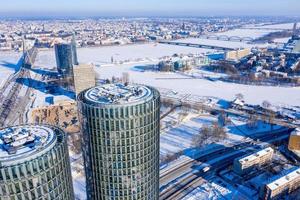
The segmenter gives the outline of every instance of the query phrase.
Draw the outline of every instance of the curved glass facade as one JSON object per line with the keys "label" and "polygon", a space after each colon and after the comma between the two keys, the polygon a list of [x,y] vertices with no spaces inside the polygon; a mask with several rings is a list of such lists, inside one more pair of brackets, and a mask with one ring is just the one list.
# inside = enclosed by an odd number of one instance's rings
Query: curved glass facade
{"label": "curved glass facade", "polygon": [[159,197],[159,143],[160,109],[160,96],[158,91],[153,88],[147,87],[151,92],[150,98],[148,97],[139,101],[119,104],[97,104],[89,102],[85,98],[86,91],[82,92],[78,97],[83,131],[84,144],[83,148],[84,154],[87,185],[87,191],[88,199],[115,200],[157,200]]}
{"label": "curved glass facade", "polygon": [[[44,149],[43,147],[39,150],[33,149],[34,153],[29,155],[30,156],[10,160],[9,162],[0,159],[0,200],[26,200],[30,199],[57,200],[73,200],[74,198],[69,157],[66,134],[62,130],[49,126],[42,126],[51,129],[54,133],[55,141],[50,148]],[[15,155],[11,155],[12,158]]]}

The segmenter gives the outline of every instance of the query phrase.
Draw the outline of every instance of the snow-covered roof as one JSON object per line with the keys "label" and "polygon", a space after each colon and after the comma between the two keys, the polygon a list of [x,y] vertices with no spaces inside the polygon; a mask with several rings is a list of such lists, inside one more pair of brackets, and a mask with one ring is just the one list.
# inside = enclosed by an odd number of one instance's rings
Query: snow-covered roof
{"label": "snow-covered roof", "polygon": [[267,147],[269,148],[266,148],[262,150],[250,155],[240,159],[239,162],[242,163],[250,162],[255,160],[266,155],[274,152],[274,151],[271,147]]}
{"label": "snow-covered roof", "polygon": [[233,104],[244,106],[245,102],[242,100],[238,98],[237,98],[231,103],[235,103]]}
{"label": "snow-covered roof", "polygon": [[300,129],[298,128],[294,130],[291,134],[291,135],[296,136],[300,136]]}
{"label": "snow-covered roof", "polygon": [[56,135],[53,130],[48,127],[43,126],[29,125],[22,126],[17,126],[5,128],[0,130],[0,166],[7,166],[22,162],[24,159],[28,159],[38,153],[41,153],[50,149],[56,144]]}
{"label": "snow-covered roof", "polygon": [[112,84],[107,84],[99,86],[92,88],[85,92],[84,99],[91,103],[103,104],[107,105],[112,104],[123,104],[134,103],[143,102],[148,99],[152,97],[152,90],[149,88],[145,86],[139,85],[126,85],[119,83],[116,83]]}
{"label": "snow-covered roof", "polygon": [[267,184],[266,188],[267,186],[270,190],[274,190],[277,189],[277,188],[287,184],[290,182],[294,181],[296,179],[300,178],[300,168],[297,169],[286,175],[268,184]]}

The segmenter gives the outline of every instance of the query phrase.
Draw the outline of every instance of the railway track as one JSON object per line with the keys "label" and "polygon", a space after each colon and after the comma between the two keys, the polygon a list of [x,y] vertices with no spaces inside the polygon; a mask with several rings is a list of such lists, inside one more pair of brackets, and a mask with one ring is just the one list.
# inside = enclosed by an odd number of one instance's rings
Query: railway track
{"label": "railway track", "polygon": [[[166,200],[171,199],[169,200],[179,199],[180,194],[185,191],[189,188],[193,188],[192,185],[200,179],[207,173],[200,170],[196,173],[193,173],[185,177],[177,183],[161,191],[160,196],[160,200]],[[230,154],[236,152],[236,154],[229,156],[230,160],[221,160],[221,161],[211,165],[211,168],[214,168],[214,170],[218,170],[227,167],[232,164],[234,158],[241,156],[246,154],[246,152],[237,151],[239,150],[249,148],[252,142],[245,142],[245,143],[237,145],[233,147],[229,147],[224,151],[222,156]],[[278,136],[286,136],[287,139],[289,134],[293,129],[286,129],[288,130],[276,132],[272,134],[259,136],[259,137],[255,138],[261,141],[259,142],[267,142],[275,138],[275,142]],[[191,161],[169,172],[161,178],[168,176],[170,176],[177,171],[179,171],[186,167],[190,165],[192,166],[198,162],[198,164],[208,161],[204,157],[200,157],[195,161]],[[213,152],[205,156],[211,160],[218,157],[220,155],[216,155],[218,151],[217,152]],[[219,150],[219,154],[220,152],[222,150]]]}
{"label": "railway track", "polygon": [[0,108],[0,125],[1,127],[5,125],[5,121],[6,121],[11,111],[15,107],[17,102],[18,96],[23,86],[21,83],[17,83],[16,81],[18,78],[25,77],[30,77],[30,72],[26,69],[23,68],[13,77],[11,85],[12,84],[13,84],[8,94],[4,99]]}

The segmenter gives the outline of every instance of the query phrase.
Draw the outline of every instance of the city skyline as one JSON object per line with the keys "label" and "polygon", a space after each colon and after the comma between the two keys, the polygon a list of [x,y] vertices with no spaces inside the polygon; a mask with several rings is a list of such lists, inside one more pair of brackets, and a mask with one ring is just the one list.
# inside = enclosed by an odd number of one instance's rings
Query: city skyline
{"label": "city skyline", "polygon": [[41,16],[46,17],[84,17],[129,16],[222,16],[226,15],[235,16],[241,15],[250,16],[283,16],[297,16],[300,6],[296,0],[288,0],[283,2],[280,0],[272,0],[260,1],[256,0],[250,1],[228,0],[220,2],[219,0],[211,0],[213,1],[203,0],[198,1],[192,0],[183,1],[175,0],[176,1],[166,0],[162,2],[156,0],[142,2],[135,0],[130,0],[125,2],[118,0],[114,0],[105,2],[101,2],[94,0],[90,0],[83,2],[77,0],[73,1],[67,0],[62,2],[62,1],[55,0],[41,4],[41,2],[36,0],[29,0],[25,1],[17,0],[2,2],[2,5],[0,9],[0,17],[4,18],[19,17],[37,17]]}

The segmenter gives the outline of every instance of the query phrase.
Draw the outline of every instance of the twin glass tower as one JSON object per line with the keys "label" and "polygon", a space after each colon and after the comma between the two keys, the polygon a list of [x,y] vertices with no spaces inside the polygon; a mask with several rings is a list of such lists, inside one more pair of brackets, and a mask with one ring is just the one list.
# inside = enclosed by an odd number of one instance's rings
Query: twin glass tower
{"label": "twin glass tower", "polygon": [[155,89],[150,87],[139,85],[109,84],[92,88],[82,92],[78,97],[84,138],[83,151],[87,184],[87,191],[88,199],[103,200],[158,200],[159,196],[159,140],[160,118],[160,93]]}
{"label": "twin glass tower", "polygon": [[[82,91],[78,97],[78,106],[83,133],[83,154],[85,167],[87,188],[87,200],[158,200],[159,196],[159,142],[160,120],[160,94],[155,88],[139,85],[115,84],[106,84]],[[31,199],[68,200],[74,200],[69,154],[66,134],[56,127],[43,125],[23,125],[0,129],[0,200],[24,200]]]}

